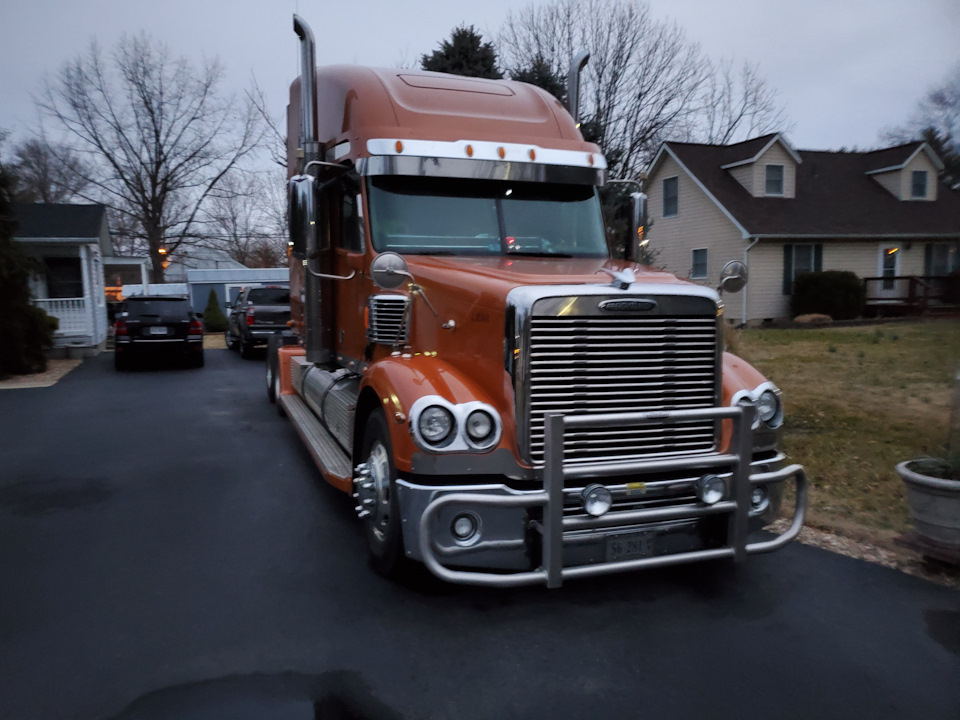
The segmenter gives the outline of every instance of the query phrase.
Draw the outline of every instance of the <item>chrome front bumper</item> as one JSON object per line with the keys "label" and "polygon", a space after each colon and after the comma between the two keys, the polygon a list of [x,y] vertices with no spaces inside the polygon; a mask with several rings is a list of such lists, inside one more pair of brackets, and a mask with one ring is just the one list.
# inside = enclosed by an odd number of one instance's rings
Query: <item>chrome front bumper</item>
{"label": "chrome front bumper", "polygon": [[[501,484],[433,486],[418,485],[405,480],[397,481],[406,551],[409,557],[422,561],[435,575],[451,583],[504,587],[538,583],[557,588],[566,579],[729,557],[741,562],[748,555],[776,550],[797,537],[803,524],[807,494],[805,473],[799,464],[770,470],[771,459],[752,461],[752,425],[755,407],[731,407],[680,411],[581,416],[550,415],[547,420],[543,490],[520,491]],[[733,420],[734,430],[729,452],[687,457],[597,464],[563,465],[563,440],[565,431],[621,424],[671,423],[704,418]],[[720,473],[727,485],[726,498],[711,506],[695,501],[608,512],[600,517],[569,515],[572,491],[564,485],[602,483],[606,477],[636,476],[655,479],[638,485],[655,487],[658,472]],[[788,531],[772,539],[749,543],[752,491],[759,486],[775,487],[792,478],[796,487],[795,515]],[[645,557],[611,561],[603,555],[608,535],[641,530],[669,539],[667,552]],[[694,533],[697,524],[711,517],[726,525],[723,546],[700,548],[684,539],[684,533]],[[457,540],[450,530],[454,517],[465,512],[475,517],[480,533],[464,543]],[[625,485],[608,485],[616,493],[622,493]]]}

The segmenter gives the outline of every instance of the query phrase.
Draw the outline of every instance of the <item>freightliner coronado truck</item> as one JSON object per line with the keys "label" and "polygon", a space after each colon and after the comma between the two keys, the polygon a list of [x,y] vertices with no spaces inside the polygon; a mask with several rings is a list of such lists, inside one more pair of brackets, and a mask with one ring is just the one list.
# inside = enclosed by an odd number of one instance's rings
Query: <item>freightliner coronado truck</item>
{"label": "freightliner coronado truck", "polygon": [[[541,583],[554,588],[566,579],[656,566],[745,556],[778,549],[796,536],[803,522],[807,484],[801,466],[786,464],[776,445],[783,414],[779,390],[745,362],[722,351],[722,300],[718,292],[609,255],[597,189],[606,182],[606,162],[596,146],[584,141],[572,116],[552,96],[530,85],[408,70],[315,66],[313,34],[296,15],[303,73],[291,86],[288,113],[288,171],[290,179],[291,330],[271,339],[267,365],[267,393],[295,425],[325,480],[354,498],[376,570],[391,576],[415,560],[448,582],[500,586]],[[776,515],[786,481],[795,486],[793,522],[782,536],[757,534]],[[735,262],[722,278],[720,291],[737,291],[746,279],[746,268]],[[576,70],[571,69],[570,96],[576,97]]]}

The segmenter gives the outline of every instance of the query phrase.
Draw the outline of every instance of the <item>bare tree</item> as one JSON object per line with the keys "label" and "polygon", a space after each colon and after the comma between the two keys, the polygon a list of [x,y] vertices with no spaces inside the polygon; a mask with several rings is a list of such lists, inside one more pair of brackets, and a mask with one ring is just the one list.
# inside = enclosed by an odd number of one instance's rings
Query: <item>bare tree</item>
{"label": "bare tree", "polygon": [[279,208],[285,204],[285,184],[278,173],[241,175],[236,173],[229,175],[212,193],[202,221],[208,243],[227,252],[233,259],[248,267],[277,267],[286,254],[286,223],[278,227],[278,212],[285,216],[285,212]]}
{"label": "bare tree", "polygon": [[714,144],[726,144],[741,141],[774,131],[787,132],[794,126],[786,120],[785,110],[777,104],[777,92],[766,83],[759,70],[759,66],[745,61],[737,70],[732,58],[725,58],[713,66],[703,89],[701,104],[695,135],[699,141]]}
{"label": "bare tree", "polygon": [[12,164],[17,177],[16,198],[22,202],[59,203],[69,202],[82,197],[84,191],[89,184],[85,179],[87,172],[77,154],[68,147],[52,148],[41,138],[30,138],[17,145],[13,150],[14,159]]}
{"label": "bare tree", "polygon": [[960,62],[951,69],[943,82],[929,91],[918,103],[909,120],[901,126],[887,129],[881,133],[881,139],[888,143],[902,143],[922,139],[928,142],[940,156],[945,165],[943,180],[949,187],[960,186]]}
{"label": "bare tree", "polygon": [[601,145],[614,175],[631,176],[643,170],[663,140],[712,141],[732,138],[783,120],[782,112],[776,108],[775,93],[767,87],[754,66],[746,65],[738,76],[729,62],[715,66],[696,43],[690,42],[676,23],[655,19],[646,3],[635,0],[559,0],[510,12],[498,36],[500,59],[511,76],[545,64],[553,76],[565,77],[571,57],[582,49],[592,53],[583,75],[580,112],[584,137]]}
{"label": "bare tree", "polygon": [[137,237],[145,242],[152,263],[155,280],[162,281],[164,273],[164,249],[169,258],[182,244],[196,241],[195,222],[213,190],[257,148],[264,133],[254,103],[221,96],[218,90],[224,71],[216,60],[197,70],[185,59],[172,57],[168,48],[144,35],[123,38],[116,47],[108,63],[94,41],[87,52],[64,65],[54,81],[48,81],[37,104],[44,118],[55,121],[71,147],[85,159],[83,177],[90,185],[84,194],[100,200],[132,221]]}

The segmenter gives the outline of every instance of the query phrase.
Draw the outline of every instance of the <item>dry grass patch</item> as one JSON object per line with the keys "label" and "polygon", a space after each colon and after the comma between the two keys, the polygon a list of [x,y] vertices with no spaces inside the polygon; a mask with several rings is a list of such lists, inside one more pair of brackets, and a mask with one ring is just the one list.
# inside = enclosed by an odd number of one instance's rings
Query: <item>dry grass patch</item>
{"label": "dry grass patch", "polygon": [[740,331],[734,341],[735,350],[783,389],[786,417],[783,438],[784,451],[806,467],[811,481],[810,520],[814,526],[840,529],[851,524],[884,534],[904,532],[910,524],[900,479],[893,469],[897,462],[937,451],[946,438],[953,374],[960,355],[960,322],[953,320],[862,327],[803,329],[764,329]]}

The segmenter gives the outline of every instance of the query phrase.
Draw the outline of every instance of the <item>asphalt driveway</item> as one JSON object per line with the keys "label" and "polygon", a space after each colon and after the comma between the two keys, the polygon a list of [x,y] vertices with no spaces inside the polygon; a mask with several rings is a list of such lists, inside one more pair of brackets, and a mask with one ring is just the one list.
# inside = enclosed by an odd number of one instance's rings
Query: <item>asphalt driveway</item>
{"label": "asphalt driveway", "polygon": [[561,590],[487,590],[444,586],[421,575],[402,585],[379,579],[366,566],[363,537],[348,498],[321,484],[291,425],[266,401],[262,361],[245,361],[226,351],[208,351],[204,370],[151,369],[117,375],[108,355],[86,361],[54,387],[0,392],[0,717],[9,718],[762,718],[960,718],[960,593],[887,569],[800,545],[738,565],[691,566],[566,584]]}

